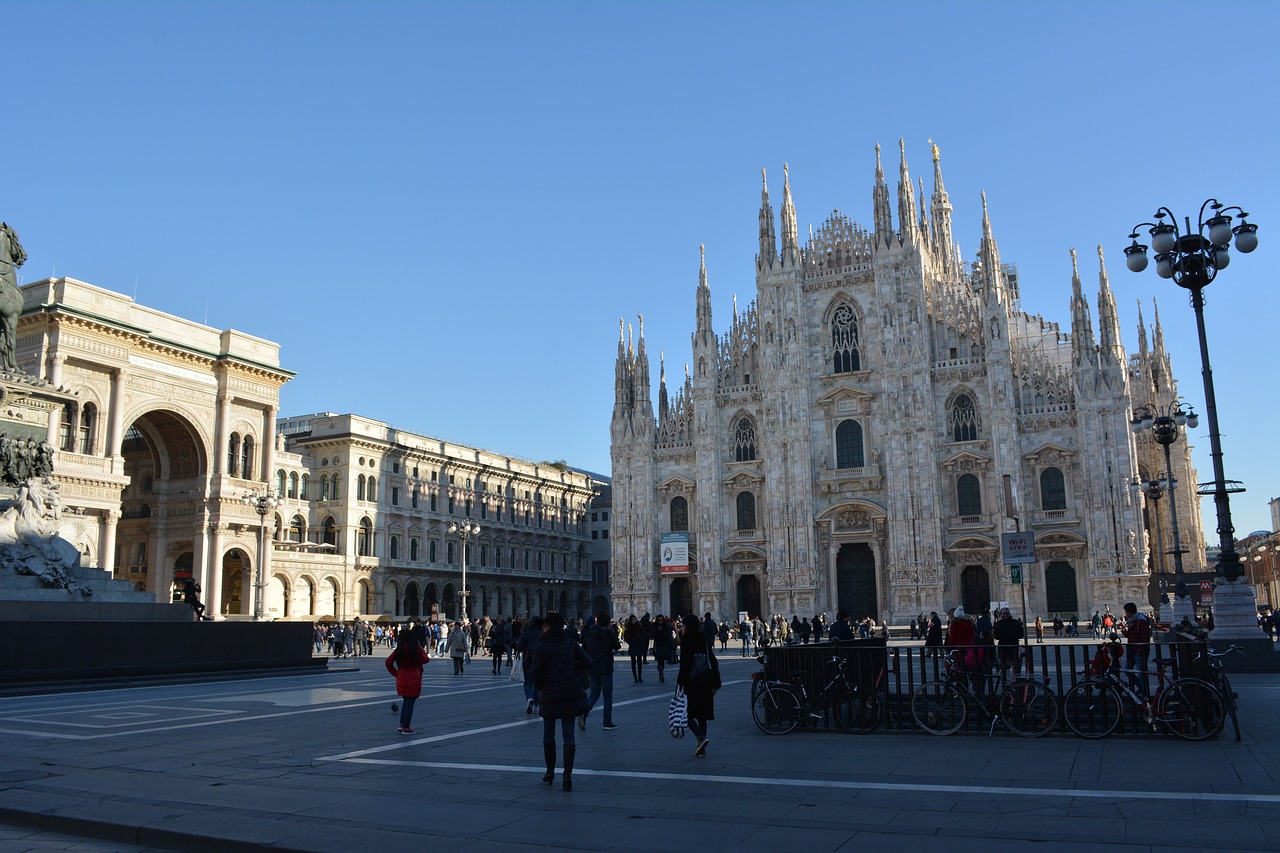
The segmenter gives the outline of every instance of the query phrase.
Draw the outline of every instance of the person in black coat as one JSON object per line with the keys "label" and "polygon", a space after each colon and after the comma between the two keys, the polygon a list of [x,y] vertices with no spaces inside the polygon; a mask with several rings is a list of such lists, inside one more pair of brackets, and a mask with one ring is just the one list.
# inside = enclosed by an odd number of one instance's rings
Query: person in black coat
{"label": "person in black coat", "polygon": [[[702,626],[694,616],[685,619],[680,644],[680,665],[677,683],[684,689],[687,699],[689,729],[699,740],[694,756],[705,756],[708,743],[708,722],[714,719],[714,694],[721,684],[718,665],[713,649],[715,641],[708,641]],[[704,654],[711,670],[695,677],[693,673],[695,656]]]}
{"label": "person in black coat", "polygon": [[652,646],[660,682],[665,682],[665,665],[673,660],[676,646],[673,625],[663,614],[659,614],[654,621],[652,629]]}
{"label": "person in black coat", "polygon": [[583,649],[565,630],[563,616],[552,610],[542,621],[542,636],[533,652],[529,670],[539,693],[539,714],[543,719],[543,742],[546,773],[542,780],[549,785],[553,780],[556,750],[555,722],[560,721],[564,745],[562,790],[572,791],[571,777],[576,751],[574,720],[590,710],[582,677],[591,666],[591,660]]}
{"label": "person in black coat", "polygon": [[[618,728],[612,721],[614,652],[622,650],[616,623],[606,621],[606,617],[601,617],[599,622],[593,617],[588,620],[581,636],[581,643],[591,662],[588,672],[590,689],[589,704],[592,709],[603,694],[603,729],[610,730]],[[585,731],[588,712],[579,717],[579,728]]]}

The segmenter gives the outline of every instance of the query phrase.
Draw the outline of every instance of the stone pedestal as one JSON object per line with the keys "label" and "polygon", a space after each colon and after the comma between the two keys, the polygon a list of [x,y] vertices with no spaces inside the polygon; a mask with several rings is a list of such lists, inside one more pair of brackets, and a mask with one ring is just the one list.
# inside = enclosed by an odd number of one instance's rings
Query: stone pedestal
{"label": "stone pedestal", "polygon": [[1248,582],[1247,576],[1242,574],[1234,583],[1220,576],[1215,580],[1213,606],[1212,610],[1215,627],[1211,638],[1217,643],[1225,640],[1256,639],[1263,636],[1257,624],[1257,610],[1253,587]]}

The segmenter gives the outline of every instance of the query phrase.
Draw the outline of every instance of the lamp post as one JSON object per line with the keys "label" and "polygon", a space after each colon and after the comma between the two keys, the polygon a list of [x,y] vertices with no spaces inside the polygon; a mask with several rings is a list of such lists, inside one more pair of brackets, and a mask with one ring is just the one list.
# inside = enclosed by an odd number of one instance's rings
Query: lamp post
{"label": "lamp post", "polygon": [[[1230,262],[1229,248],[1233,237],[1236,250],[1247,254],[1257,248],[1257,225],[1247,222],[1247,212],[1237,206],[1227,207],[1212,197],[1201,206],[1196,227],[1192,229],[1189,215],[1184,219],[1185,229],[1179,230],[1176,216],[1168,207],[1160,207],[1154,217],[1156,221],[1136,224],[1129,236],[1133,243],[1125,249],[1127,267],[1135,273],[1146,269],[1148,246],[1137,242],[1139,228],[1147,228],[1155,255],[1157,274],[1188,290],[1196,319],[1214,476],[1213,492],[1220,545],[1215,571],[1220,594],[1226,592],[1225,585],[1235,586],[1242,573],[1240,557],[1235,549],[1234,530],[1230,514],[1229,491],[1239,491],[1239,484],[1225,480],[1216,401],[1203,315],[1204,302],[1203,291]],[[1255,627],[1246,623],[1254,618],[1241,612],[1246,608],[1257,612],[1252,602],[1238,601],[1232,608],[1229,618],[1215,618],[1218,627],[1229,627],[1233,632]],[[1232,211],[1240,221],[1232,227]],[[1236,598],[1239,592],[1231,591],[1231,598]],[[1215,611],[1220,609],[1215,597]]]}
{"label": "lamp post", "polygon": [[241,499],[242,503],[252,507],[260,517],[258,557],[254,582],[254,600],[253,617],[254,621],[262,621],[264,617],[265,559],[266,549],[266,529],[265,518],[279,504],[279,499],[268,487],[263,493],[255,490],[244,493]]}
{"label": "lamp post", "polygon": [[1145,481],[1135,480],[1133,484],[1139,488],[1142,493],[1154,503],[1155,530],[1156,534],[1157,553],[1159,557],[1158,573],[1160,577],[1161,604],[1168,606],[1171,602],[1168,591],[1164,557],[1165,552],[1163,544],[1161,519],[1159,509],[1159,503],[1164,494],[1172,485],[1172,479],[1159,478],[1155,480]]}
{"label": "lamp post", "polygon": [[462,586],[461,593],[462,600],[461,609],[461,617],[464,624],[468,621],[468,609],[467,604],[469,592],[467,584],[467,566],[468,540],[473,536],[479,534],[481,527],[473,522],[465,521],[461,523],[449,522],[448,531],[459,536],[462,544],[461,563],[462,570],[461,581]]}
{"label": "lamp post", "polygon": [[1175,401],[1166,406],[1148,405],[1135,410],[1130,429],[1137,435],[1148,431],[1153,433],[1154,440],[1163,447],[1170,503],[1175,573],[1175,597],[1172,615],[1176,621],[1185,616],[1190,618],[1194,615],[1186,587],[1179,530],[1175,491],[1177,480],[1172,476],[1171,445],[1176,439],[1181,428],[1188,426],[1194,429],[1198,424],[1198,418],[1194,411],[1183,408],[1181,401]]}

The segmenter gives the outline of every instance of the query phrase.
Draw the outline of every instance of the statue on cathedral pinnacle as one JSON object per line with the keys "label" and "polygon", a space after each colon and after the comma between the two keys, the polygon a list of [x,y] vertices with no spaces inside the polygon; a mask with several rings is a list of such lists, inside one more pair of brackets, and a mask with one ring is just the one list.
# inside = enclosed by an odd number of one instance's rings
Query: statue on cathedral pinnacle
{"label": "statue on cathedral pinnacle", "polygon": [[935,163],[940,162],[940,150],[931,138],[929,142],[931,149],[932,158]]}

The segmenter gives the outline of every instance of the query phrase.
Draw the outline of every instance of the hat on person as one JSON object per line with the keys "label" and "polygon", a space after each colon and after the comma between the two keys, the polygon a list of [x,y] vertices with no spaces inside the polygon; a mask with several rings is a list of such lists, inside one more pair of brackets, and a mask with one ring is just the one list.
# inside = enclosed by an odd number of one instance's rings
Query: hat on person
{"label": "hat on person", "polygon": [[958,618],[961,618],[966,616],[963,606],[958,606],[953,610],[953,615]]}

